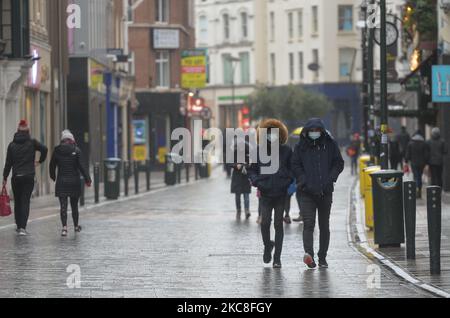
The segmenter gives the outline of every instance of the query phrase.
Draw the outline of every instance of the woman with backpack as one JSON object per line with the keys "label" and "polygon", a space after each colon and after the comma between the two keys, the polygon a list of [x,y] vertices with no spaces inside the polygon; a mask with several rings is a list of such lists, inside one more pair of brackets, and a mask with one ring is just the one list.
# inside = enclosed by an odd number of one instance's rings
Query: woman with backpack
{"label": "woman with backpack", "polygon": [[69,197],[72,210],[72,216],[74,224],[75,233],[81,232],[82,228],[79,224],[79,217],[78,204],[81,193],[81,182],[80,173],[84,178],[86,184],[89,188],[92,182],[89,175],[82,164],[81,158],[82,154],[80,149],[77,147],[74,136],[69,130],[62,131],[61,144],[54,149],[50,164],[50,176],[53,181],[56,181],[55,195],[59,198],[61,208],[60,212],[62,225],[63,226],[62,233],[63,237],[67,236],[67,219],[68,203]]}

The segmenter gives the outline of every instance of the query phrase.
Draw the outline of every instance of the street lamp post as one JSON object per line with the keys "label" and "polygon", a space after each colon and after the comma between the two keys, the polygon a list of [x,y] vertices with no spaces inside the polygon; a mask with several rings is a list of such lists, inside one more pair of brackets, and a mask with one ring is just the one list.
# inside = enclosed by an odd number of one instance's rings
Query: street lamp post
{"label": "street lamp post", "polygon": [[[374,162],[374,150],[372,146],[373,141],[375,133],[375,125],[372,112],[375,106],[375,101],[374,68],[374,46],[375,28],[371,27],[369,29],[368,54],[368,70],[369,92],[369,110],[368,114],[369,118],[369,137],[370,139],[369,146],[371,158],[371,161]],[[376,0],[370,0],[371,5],[374,5]]]}
{"label": "street lamp post", "polygon": [[387,92],[387,52],[386,29],[386,0],[380,0],[380,13],[381,17],[380,36],[380,76],[381,88],[380,92],[381,94],[380,98],[381,104],[380,103],[381,138],[380,161],[382,169],[389,169],[388,162],[389,157],[388,140],[388,115]]}
{"label": "street lamp post", "polygon": [[362,54],[363,62],[362,60],[363,72],[363,78],[362,93],[363,97],[362,101],[363,105],[363,116],[364,142],[364,150],[367,152],[369,149],[368,131],[369,115],[369,98],[368,79],[369,65],[368,60],[367,33],[368,29],[367,24],[367,20],[368,16],[367,13],[368,9],[366,0],[361,4],[362,15],[364,26],[361,30],[362,38]]}

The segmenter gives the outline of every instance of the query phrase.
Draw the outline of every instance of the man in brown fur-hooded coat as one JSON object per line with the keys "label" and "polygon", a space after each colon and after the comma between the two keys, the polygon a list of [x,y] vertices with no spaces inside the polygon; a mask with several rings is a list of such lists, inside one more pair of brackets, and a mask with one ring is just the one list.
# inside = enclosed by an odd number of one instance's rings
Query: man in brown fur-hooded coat
{"label": "man in brown fur-hooded coat", "polygon": [[[284,206],[288,188],[293,181],[292,173],[290,166],[292,154],[292,149],[286,145],[288,138],[288,131],[285,125],[281,121],[274,119],[266,119],[260,123],[258,131],[258,139],[259,147],[261,147],[261,142],[260,138],[267,138],[268,155],[273,158],[275,154],[272,153],[272,145],[279,142],[279,168],[275,173],[269,174],[263,174],[261,170],[262,167],[271,165],[271,163],[262,163],[258,155],[258,162],[250,165],[248,172],[252,185],[258,188],[261,194],[260,200],[262,216],[261,230],[264,244],[264,261],[266,264],[271,262],[272,258],[272,251],[275,246],[274,262],[273,265],[277,268],[281,267],[281,254],[284,235],[283,222]],[[274,220],[275,224],[275,242],[271,241],[270,236],[270,228],[273,209],[275,212]],[[267,129],[267,135],[261,133],[261,129]],[[278,133],[274,130],[278,128]]]}

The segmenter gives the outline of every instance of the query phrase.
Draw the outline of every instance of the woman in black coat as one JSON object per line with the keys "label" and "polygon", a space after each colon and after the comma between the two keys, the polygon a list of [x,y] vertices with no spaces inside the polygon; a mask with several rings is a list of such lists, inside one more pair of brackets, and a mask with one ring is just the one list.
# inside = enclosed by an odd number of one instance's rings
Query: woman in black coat
{"label": "woman in black coat", "polygon": [[81,227],[78,223],[79,218],[78,205],[79,199],[81,195],[81,182],[80,173],[83,176],[87,186],[90,187],[92,182],[90,177],[84,168],[81,162],[81,151],[76,145],[74,137],[70,131],[66,130],[62,132],[61,144],[55,148],[52,157],[50,164],[50,176],[52,180],[56,182],[55,194],[59,199],[61,206],[61,219],[63,227],[62,236],[67,236],[67,221],[68,199],[69,197],[72,210],[72,216],[75,228],[75,232],[81,232]]}
{"label": "woman in black coat", "polygon": [[[231,148],[234,153],[234,163],[227,165],[232,169],[231,188],[231,193],[235,195],[235,200],[237,213],[237,217],[240,218],[242,210],[241,203],[241,196],[245,197],[244,198],[244,204],[246,219],[248,219],[251,217],[250,208],[250,204],[251,184],[248,177],[247,172],[247,162],[239,163],[238,158],[238,142],[236,138]],[[250,146],[248,142],[243,142],[246,144],[243,148],[245,152],[245,161],[248,161],[248,154]]]}

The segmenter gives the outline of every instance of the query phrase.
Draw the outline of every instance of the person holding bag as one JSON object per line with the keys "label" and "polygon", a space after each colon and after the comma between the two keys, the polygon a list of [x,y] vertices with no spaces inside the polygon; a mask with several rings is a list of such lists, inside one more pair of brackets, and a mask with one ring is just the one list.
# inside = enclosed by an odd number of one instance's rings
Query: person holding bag
{"label": "person holding bag", "polygon": [[[3,179],[5,185],[12,169],[12,188],[14,196],[14,210],[15,220],[17,227],[16,232],[21,236],[28,236],[26,229],[29,217],[31,196],[34,188],[35,171],[35,167],[41,164],[46,160],[48,149],[36,140],[31,138],[30,134],[30,130],[26,121],[21,120],[13,140],[8,147],[6,160],[3,173]],[[36,163],[36,151],[40,153],[40,159]]]}
{"label": "person holding bag", "polygon": [[61,207],[60,213],[63,228],[62,233],[63,237],[67,236],[67,221],[68,201],[69,197],[72,210],[72,216],[74,224],[75,232],[81,232],[81,227],[79,224],[79,216],[78,205],[81,194],[81,182],[80,173],[83,176],[87,186],[90,187],[92,183],[91,179],[82,164],[81,157],[81,150],[77,147],[74,136],[69,130],[62,131],[61,144],[54,149],[50,164],[50,176],[53,181],[56,181],[55,194],[59,199]]}

